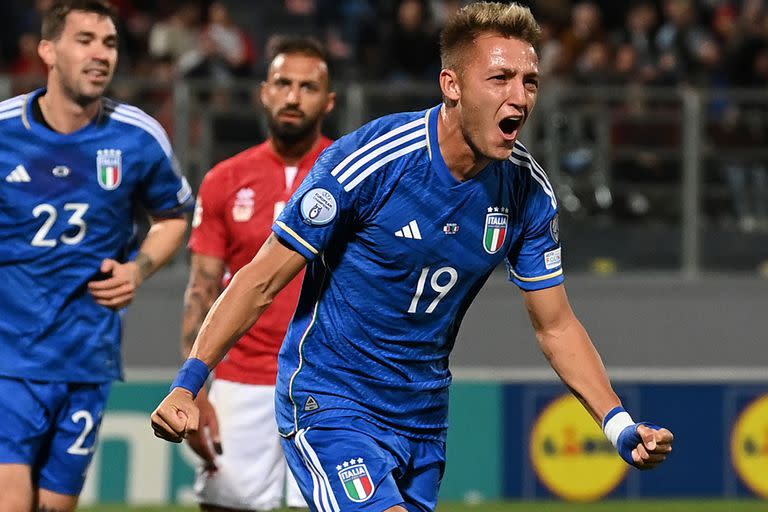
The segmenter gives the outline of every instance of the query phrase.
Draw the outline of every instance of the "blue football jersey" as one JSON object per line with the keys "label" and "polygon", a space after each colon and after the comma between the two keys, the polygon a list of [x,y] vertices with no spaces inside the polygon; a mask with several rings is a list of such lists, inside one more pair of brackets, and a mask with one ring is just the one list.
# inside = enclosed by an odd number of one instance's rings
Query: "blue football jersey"
{"label": "blue football jersey", "polygon": [[119,312],[97,304],[87,289],[87,283],[96,277],[104,257],[126,262],[135,246],[134,214],[139,206],[155,217],[176,216],[193,205],[190,187],[180,173],[167,136],[159,123],[137,108],[105,100],[101,114],[88,125],[70,135],[59,134],[39,122],[33,114],[33,103],[43,90],[0,102],[0,307],[0,375],[47,381],[102,382],[121,377],[121,320]]}
{"label": "blue football jersey", "polygon": [[385,426],[416,437],[442,438],[447,424],[449,356],[465,311],[493,270],[506,259],[511,280],[526,291],[554,286],[562,282],[556,198],[546,175],[519,142],[510,160],[493,162],[474,178],[461,183],[452,176],[442,157],[437,138],[438,107],[422,112],[394,114],[377,120],[338,140],[320,156],[315,166],[272,227],[278,236],[310,260],[297,310],[280,353],[277,398],[279,427],[283,435],[349,414],[362,414]]}

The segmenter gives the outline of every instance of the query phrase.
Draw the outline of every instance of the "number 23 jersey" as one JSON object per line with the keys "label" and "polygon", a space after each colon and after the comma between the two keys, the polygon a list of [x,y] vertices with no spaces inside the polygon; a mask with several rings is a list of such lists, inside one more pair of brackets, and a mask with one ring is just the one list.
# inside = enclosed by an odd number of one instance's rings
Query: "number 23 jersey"
{"label": "number 23 jersey", "polygon": [[168,138],[158,122],[137,108],[105,99],[101,114],[84,127],[67,135],[50,130],[35,113],[35,104],[43,89],[0,103],[0,375],[48,381],[104,382],[121,377],[120,345],[121,331],[120,313],[97,303],[87,289],[87,283],[97,277],[103,258],[127,261],[136,247],[134,218],[138,205],[155,217],[177,216],[193,206],[191,190],[185,179],[179,174]]}
{"label": "number 23 jersey", "polygon": [[437,129],[439,106],[424,112],[395,114],[381,118],[338,140],[319,159],[272,228],[280,237],[310,261],[297,310],[280,353],[277,393],[278,423],[283,435],[348,414],[361,414],[385,426],[413,436],[442,439],[447,423],[448,389],[451,380],[448,361],[464,313],[492,271],[505,260],[511,280],[527,291],[558,285],[563,281],[555,195],[543,171],[519,142],[509,160],[491,163],[472,179],[460,183],[449,173],[438,146]]}

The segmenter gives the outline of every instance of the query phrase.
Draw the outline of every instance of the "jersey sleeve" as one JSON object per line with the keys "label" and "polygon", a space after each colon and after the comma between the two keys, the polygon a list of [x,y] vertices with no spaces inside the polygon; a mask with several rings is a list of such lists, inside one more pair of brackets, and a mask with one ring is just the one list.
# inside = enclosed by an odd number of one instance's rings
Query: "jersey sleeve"
{"label": "jersey sleeve", "polygon": [[191,188],[179,168],[178,162],[170,147],[170,143],[167,144],[168,150],[164,150],[156,140],[152,140],[145,148],[147,160],[148,172],[145,174],[141,192],[141,202],[153,217],[174,217],[192,209],[194,202]]}
{"label": "jersey sleeve", "polygon": [[192,229],[188,246],[195,253],[211,256],[224,260],[226,256],[227,236],[225,217],[226,187],[221,184],[221,180],[215,169],[206,174],[201,185],[198,195],[192,221]]}
{"label": "jersey sleeve", "polygon": [[341,175],[337,170],[352,158],[350,141],[342,138],[322,153],[308,175],[294,194],[273,225],[273,231],[283,240],[310,261],[325,250],[336,239],[354,231],[356,226],[364,219],[368,207],[364,198],[366,185],[351,187],[340,182]]}
{"label": "jersey sleeve", "polygon": [[555,196],[550,184],[543,173],[531,182],[531,193],[524,209],[525,226],[521,243],[513,246],[507,256],[506,262],[509,279],[524,290],[531,291],[552,287],[564,282],[562,266],[558,211]]}

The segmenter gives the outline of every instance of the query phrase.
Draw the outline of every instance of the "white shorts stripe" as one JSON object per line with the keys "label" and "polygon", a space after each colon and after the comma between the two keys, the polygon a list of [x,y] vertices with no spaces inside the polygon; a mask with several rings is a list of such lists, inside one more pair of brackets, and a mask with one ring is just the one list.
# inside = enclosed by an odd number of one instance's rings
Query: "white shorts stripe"
{"label": "white shorts stripe", "polygon": [[356,178],[346,185],[345,184],[344,190],[348,192],[355,188],[357,185],[382,166],[404,155],[426,146],[427,144],[426,140],[422,140],[417,142],[388,155],[385,157],[377,161],[362,172],[356,176]]}
{"label": "white shorts stripe", "polygon": [[329,512],[340,512],[340,508],[334,494],[329,480],[318,458],[316,453],[307,440],[305,436],[307,430],[301,429],[296,436],[297,442],[302,450],[309,467],[315,471],[323,487],[327,492],[326,496],[330,502]]}
{"label": "white shorts stripe", "polygon": [[343,184],[346,180],[360,168],[380,155],[396,147],[416,138],[426,136],[426,129],[421,129],[408,134],[394,140],[384,145],[369,153],[357,161],[352,165],[342,174],[337,178],[339,182]]}
{"label": "white shorts stripe", "polygon": [[363,153],[371,149],[380,143],[384,141],[416,127],[425,124],[425,119],[418,119],[397,128],[380,136],[366,144],[348,156],[332,170],[331,174],[335,176],[341,172],[349,163]]}
{"label": "white shorts stripe", "polygon": [[[309,470],[313,483],[313,501],[317,509],[321,512],[326,512],[328,509],[324,507],[325,500],[321,498],[320,493],[323,492],[320,481],[299,441],[299,433],[295,436],[294,443],[296,444],[297,448],[301,454],[306,466]],[[326,498],[324,494],[322,498]],[[299,432],[303,434],[303,431]]]}

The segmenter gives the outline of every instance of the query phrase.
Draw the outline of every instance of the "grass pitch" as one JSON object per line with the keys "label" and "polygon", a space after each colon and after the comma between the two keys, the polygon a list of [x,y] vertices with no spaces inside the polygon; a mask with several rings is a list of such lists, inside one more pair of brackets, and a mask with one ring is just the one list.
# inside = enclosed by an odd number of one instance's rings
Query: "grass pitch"
{"label": "grass pitch", "polygon": [[[544,501],[530,502],[515,502],[468,504],[446,503],[438,506],[437,512],[768,512],[768,501],[740,500],[735,501],[717,500],[679,500],[669,501],[644,500],[640,501],[612,501],[590,504],[580,504]],[[135,507],[124,505],[100,505],[79,509],[83,512],[194,512],[198,510],[193,507],[175,506]],[[290,512],[286,509],[276,512]]]}

